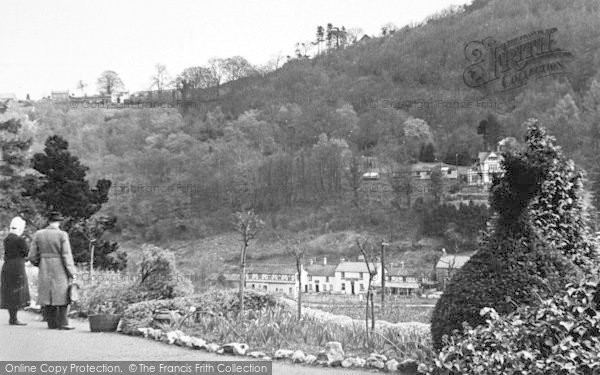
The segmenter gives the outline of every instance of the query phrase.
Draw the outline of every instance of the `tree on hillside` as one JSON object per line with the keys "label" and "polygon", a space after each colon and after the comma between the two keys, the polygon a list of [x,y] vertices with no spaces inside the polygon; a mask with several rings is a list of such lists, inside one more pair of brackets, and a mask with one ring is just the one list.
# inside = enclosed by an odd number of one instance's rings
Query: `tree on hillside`
{"label": "tree on hillside", "polygon": [[418,159],[418,153],[422,144],[431,143],[433,142],[433,137],[429,126],[425,120],[410,117],[404,122],[403,126],[406,146],[409,156],[415,160]]}
{"label": "tree on hillside", "polygon": [[19,215],[29,222],[34,219],[38,210],[36,202],[29,197],[24,197],[25,187],[25,180],[24,176],[26,171],[29,166],[29,152],[32,142],[32,137],[27,132],[23,125],[28,120],[22,119],[16,111],[13,111],[11,105],[7,105],[7,113],[0,114],[0,216],[2,222],[6,222],[16,215]]}
{"label": "tree on hillside", "polygon": [[317,26],[316,37],[315,43],[317,46],[317,54],[320,55],[321,51],[321,46],[324,41],[324,29],[321,25]]}
{"label": "tree on hillside", "polygon": [[246,77],[250,76],[256,73],[256,68],[247,60],[243,57],[239,56],[232,56],[234,57],[227,58],[223,60],[222,67],[224,74],[225,80],[228,82],[237,80]]}
{"label": "tree on hillside", "polygon": [[491,150],[495,149],[496,144],[504,137],[504,129],[502,125],[498,121],[494,114],[489,114],[486,119],[481,120],[478,126],[477,130],[477,134],[482,135],[484,143],[484,150]]}
{"label": "tree on hillside", "polygon": [[328,23],[326,27],[325,38],[327,51],[330,51],[333,47],[333,25],[330,23]]}
{"label": "tree on hillside", "polygon": [[110,95],[115,92],[124,88],[124,84],[119,76],[116,72],[109,70],[103,72],[100,76],[97,81],[98,90],[103,94]]}
{"label": "tree on hillside", "polygon": [[412,172],[410,165],[401,165],[396,171],[388,174],[394,197],[392,204],[397,210],[402,211],[405,207],[401,204],[403,196],[406,200],[406,207],[411,208],[411,198],[414,188]]}
{"label": "tree on hillside", "polygon": [[442,203],[443,194],[444,190],[444,184],[441,169],[438,165],[431,170],[430,180],[431,178],[431,193],[432,199],[435,205],[438,205]]}
{"label": "tree on hillside", "polygon": [[185,68],[182,73],[178,75],[173,83],[175,89],[179,91],[184,101],[189,99],[189,94],[191,90],[204,89],[216,85],[215,77],[212,74],[212,72],[210,68],[199,66],[196,66]]}
{"label": "tree on hillside", "polygon": [[435,147],[432,143],[428,143],[425,145],[421,145],[421,148],[419,154],[418,160],[422,162],[426,162],[430,163],[435,161],[436,160],[435,153]]}
{"label": "tree on hillside", "polygon": [[235,231],[240,234],[242,245],[240,256],[240,268],[239,291],[239,299],[240,307],[239,314],[239,319],[243,319],[244,307],[244,292],[246,268],[247,251],[250,241],[254,240],[264,226],[264,222],[251,210],[246,212],[239,212],[234,214],[233,221],[233,226]]}
{"label": "tree on hillside", "polygon": [[358,155],[353,155],[350,160],[349,168],[345,170],[346,172],[345,174],[353,193],[352,203],[356,208],[360,208],[360,190],[362,179],[361,181],[360,166],[360,159]]}
{"label": "tree on hillside", "polygon": [[592,159],[597,157],[600,152],[600,75],[598,78],[593,80],[589,89],[584,98],[583,104],[585,120],[589,127],[589,134],[587,138],[591,144],[590,151]]}
{"label": "tree on hillside", "polygon": [[213,58],[208,59],[209,68],[215,84],[217,90],[216,93],[217,99],[220,94],[220,86],[226,79],[225,63],[225,59],[219,58]]}
{"label": "tree on hillside", "polygon": [[151,89],[154,88],[160,93],[167,88],[171,80],[168,73],[165,65],[158,62],[155,66],[155,72],[151,79]]}
{"label": "tree on hillside", "polygon": [[381,28],[381,35],[384,36],[393,35],[397,30],[398,29],[396,25],[392,23],[385,23]]}

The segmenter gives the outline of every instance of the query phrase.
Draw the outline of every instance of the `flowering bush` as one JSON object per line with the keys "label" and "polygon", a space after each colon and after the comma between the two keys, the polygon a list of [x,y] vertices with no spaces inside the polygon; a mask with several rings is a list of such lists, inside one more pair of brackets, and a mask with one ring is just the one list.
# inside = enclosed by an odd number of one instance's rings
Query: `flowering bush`
{"label": "flowering bush", "polygon": [[597,282],[581,281],[580,283],[567,285],[565,293],[543,301],[538,307],[523,306],[507,316],[500,317],[493,308],[483,308],[480,314],[486,318],[486,324],[473,328],[465,324],[464,332],[443,340],[444,346],[436,359],[428,365],[422,365],[419,371],[429,374],[478,374],[485,375],[508,374],[527,374],[531,375],[544,374],[597,374],[600,369],[600,314],[597,308],[598,298],[596,294]]}

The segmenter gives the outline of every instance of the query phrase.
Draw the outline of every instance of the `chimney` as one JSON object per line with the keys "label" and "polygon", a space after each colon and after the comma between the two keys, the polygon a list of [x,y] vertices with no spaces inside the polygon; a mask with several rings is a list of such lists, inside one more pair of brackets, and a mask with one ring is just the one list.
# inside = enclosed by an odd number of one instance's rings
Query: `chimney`
{"label": "chimney", "polygon": [[341,257],[340,259],[340,263],[341,263],[345,262],[345,258]]}
{"label": "chimney", "polygon": [[327,257],[324,257],[323,260],[323,265],[327,265]]}

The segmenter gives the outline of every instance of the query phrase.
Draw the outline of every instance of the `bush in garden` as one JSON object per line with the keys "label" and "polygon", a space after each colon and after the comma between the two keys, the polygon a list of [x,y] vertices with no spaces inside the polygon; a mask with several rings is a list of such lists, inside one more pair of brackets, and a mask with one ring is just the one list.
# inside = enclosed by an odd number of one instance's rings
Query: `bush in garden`
{"label": "bush in garden", "polygon": [[172,298],[189,295],[193,294],[193,286],[190,280],[177,270],[174,254],[171,251],[151,245],[144,245],[142,259],[140,266],[140,278],[139,282],[142,290],[146,293],[147,298],[151,299]]}
{"label": "bush in garden", "polygon": [[571,374],[575,375],[596,374],[600,371],[600,313],[597,308],[597,282],[583,281],[576,284],[571,284],[566,287],[566,291],[555,297],[541,301],[537,307],[521,306],[514,312],[502,317],[492,308],[483,308],[480,314],[486,318],[486,324],[473,328],[466,326],[464,333],[452,337],[446,344],[433,363],[421,366],[422,372],[429,374],[478,374],[485,375],[508,374]]}
{"label": "bush in garden", "polygon": [[121,314],[126,309],[128,305],[145,299],[146,295],[141,289],[137,281],[121,273],[110,271],[96,271],[91,279],[88,274],[83,274],[82,279],[78,283],[81,287],[80,299],[73,305],[72,309],[78,311],[81,316],[86,316],[90,314],[103,312]]}
{"label": "bush in garden", "polygon": [[501,315],[509,313],[521,304],[534,305],[542,298],[548,297],[563,289],[566,284],[579,279],[579,275],[593,268],[596,262],[596,248],[590,244],[581,202],[582,184],[582,174],[575,170],[573,163],[565,158],[558,147],[554,146],[552,137],[547,136],[536,120],[529,120],[528,125],[527,146],[525,150],[512,154],[504,154],[504,176],[496,180],[491,192],[490,203],[495,215],[492,220],[492,230],[482,241],[479,251],[454,275],[432,314],[432,338],[435,350],[441,350],[443,335],[450,335],[455,330],[460,329],[465,321],[474,327],[485,322],[478,312],[485,307],[492,307]]}

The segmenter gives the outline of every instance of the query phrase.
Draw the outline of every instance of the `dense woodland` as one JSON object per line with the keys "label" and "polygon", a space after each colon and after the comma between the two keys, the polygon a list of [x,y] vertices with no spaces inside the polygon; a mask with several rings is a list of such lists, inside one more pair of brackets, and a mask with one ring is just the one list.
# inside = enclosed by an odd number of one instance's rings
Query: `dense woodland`
{"label": "dense woodland", "polygon": [[[362,157],[376,157],[380,164],[399,171],[418,160],[468,164],[502,137],[511,136],[523,141],[525,119],[537,117],[569,155],[597,181],[600,177],[600,163],[597,157],[600,145],[600,3],[594,0],[577,0],[569,3],[559,0],[476,0],[470,6],[445,10],[418,24],[394,30],[384,29],[381,35],[365,41],[342,39],[317,29],[318,53],[310,57],[300,51],[284,63],[268,68],[251,67],[241,58],[213,59],[207,66],[189,67],[174,82],[174,92],[190,104],[173,108],[87,109],[49,101],[34,103],[35,110],[26,107],[34,136],[30,153],[40,152],[48,136],[59,135],[68,141],[69,151],[89,167],[88,180],[106,179],[112,181],[109,196],[101,211],[118,217],[118,227],[126,238],[159,241],[168,238],[196,238],[230,230],[231,212],[252,208],[266,218],[271,228],[301,231],[313,228],[329,231],[352,229],[388,233],[416,226],[436,209],[451,220],[453,214],[435,207],[415,209],[405,204],[389,205],[360,196],[360,176],[366,171]],[[533,81],[502,100],[502,110],[474,105],[469,108],[407,106],[392,109],[388,103],[478,101],[497,102],[501,100],[465,86],[462,76],[465,68],[464,45],[490,36],[502,42],[536,30],[557,27],[557,45],[575,55],[568,62],[568,75]],[[453,249],[466,241],[455,236],[464,223],[445,222],[434,228],[430,222],[414,231],[423,235],[446,236]],[[403,197],[412,187],[397,181],[393,193]],[[495,126],[481,137],[482,119]],[[469,216],[487,215],[464,208]]]}

